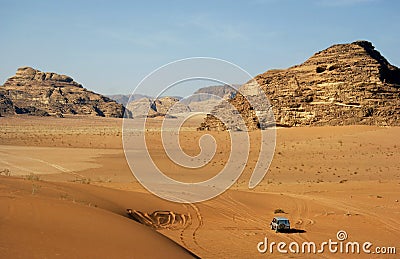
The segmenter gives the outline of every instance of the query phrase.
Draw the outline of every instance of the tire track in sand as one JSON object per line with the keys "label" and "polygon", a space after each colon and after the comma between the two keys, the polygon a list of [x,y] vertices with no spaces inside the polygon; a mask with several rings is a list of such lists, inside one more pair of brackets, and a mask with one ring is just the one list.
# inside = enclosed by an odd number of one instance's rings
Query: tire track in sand
{"label": "tire track in sand", "polygon": [[[190,239],[196,247],[201,249],[201,250],[209,252],[209,251],[200,245],[197,239],[197,233],[198,231],[204,224],[203,218],[201,214],[200,210],[197,206],[192,203],[188,203],[185,205],[189,211],[189,207],[193,210],[196,217],[198,223],[196,227],[195,227],[193,231],[190,235],[191,235]],[[181,240],[183,240],[184,234],[189,228],[185,229],[183,229],[181,233]]]}

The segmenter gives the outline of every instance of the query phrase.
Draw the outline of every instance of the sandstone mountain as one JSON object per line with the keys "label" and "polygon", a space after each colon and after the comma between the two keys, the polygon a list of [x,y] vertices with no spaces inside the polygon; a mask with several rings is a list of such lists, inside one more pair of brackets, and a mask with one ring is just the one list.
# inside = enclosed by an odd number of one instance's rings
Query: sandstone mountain
{"label": "sandstone mountain", "polygon": [[129,110],[134,118],[137,117],[142,117],[146,116],[149,117],[164,116],[168,114],[172,116],[182,113],[186,113],[191,111],[189,107],[181,102],[179,102],[179,99],[174,97],[161,97],[156,99],[144,97],[138,100],[131,101],[127,105],[127,110]]}
{"label": "sandstone mountain", "polygon": [[[337,44],[315,54],[301,65],[297,65],[284,70],[271,70],[257,76],[240,88],[245,96],[237,94],[230,102],[244,119],[248,130],[263,128],[273,124],[272,117],[262,117],[272,109],[277,125],[286,126],[358,125],[377,125],[382,126],[391,125],[396,126],[400,125],[400,69],[392,65],[367,41],[358,41],[348,44]],[[215,108],[198,129],[205,130],[221,130],[230,129],[247,130],[234,121],[224,125],[217,117],[224,118],[230,114],[226,105],[221,104]],[[270,100],[270,104],[263,104],[258,85],[260,86]],[[258,103],[258,108],[251,107],[246,98]]]}
{"label": "sandstone mountain", "polygon": [[228,99],[233,98],[237,91],[236,91],[235,87],[239,87],[237,85],[231,86],[233,87],[226,85],[218,85],[214,86],[210,86],[201,88],[194,92],[193,96],[189,98],[191,102],[199,102],[213,98],[210,96],[214,96],[223,98]]}
{"label": "sandstone mountain", "polygon": [[17,70],[16,74],[8,79],[0,89],[0,115],[21,114],[41,115],[41,116],[70,114],[89,115],[109,117],[122,117],[124,112],[124,106],[106,97],[83,88],[82,85],[74,81],[71,77],[48,72],[44,72],[28,67],[22,67]]}
{"label": "sandstone mountain", "polygon": [[217,85],[215,86],[210,86],[201,88],[194,92],[193,95],[183,100],[183,102],[190,107],[191,111],[196,112],[204,112],[211,111],[214,107],[220,103],[221,99],[225,99],[225,100],[233,98],[236,94],[237,91],[235,87],[237,87],[236,85],[232,86],[224,85]]}
{"label": "sandstone mountain", "polygon": [[139,100],[143,98],[152,98],[150,97],[145,95],[139,94],[127,95],[129,94],[117,94],[113,95],[107,95],[105,96],[115,101],[120,104],[121,104],[125,107],[126,107],[129,101],[134,101]]}

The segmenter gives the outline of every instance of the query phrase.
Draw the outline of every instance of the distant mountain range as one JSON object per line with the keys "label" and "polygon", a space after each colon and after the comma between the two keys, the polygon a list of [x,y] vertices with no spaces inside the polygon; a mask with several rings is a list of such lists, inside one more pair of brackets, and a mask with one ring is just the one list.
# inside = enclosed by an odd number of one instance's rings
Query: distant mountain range
{"label": "distant mountain range", "polygon": [[[217,99],[216,96],[221,98],[230,96],[230,98],[234,96],[236,92],[235,87],[236,89],[241,85],[234,85],[231,87],[227,85],[217,85],[215,86],[210,86],[201,88],[195,91],[192,96],[184,100],[185,104],[189,104],[192,102],[198,102],[207,100],[212,99]],[[143,98],[154,99],[156,98],[147,95],[139,94],[128,95],[130,94],[116,94],[114,95],[106,95],[107,97],[116,101],[117,102],[126,106],[130,97],[132,101],[136,101]],[[167,96],[180,100],[184,99],[179,96]],[[164,96],[159,98],[166,97]]]}
{"label": "distant mountain range", "polygon": [[[218,85],[216,86],[211,86],[198,89],[192,96],[184,99],[178,96],[171,96],[155,98],[140,94],[128,95],[108,95],[108,97],[123,105],[129,109],[134,117],[137,116],[141,117],[144,116],[163,116],[169,111],[170,114],[175,114],[191,112],[198,112],[211,111],[214,106],[220,103],[221,99],[227,99],[235,97],[236,89],[226,85]],[[233,87],[238,87],[238,85],[234,85]],[[132,100],[129,102],[129,97]],[[169,109],[173,107],[173,110]]]}
{"label": "distant mountain range", "polygon": [[127,94],[117,94],[113,95],[105,95],[109,98],[115,101],[120,104],[124,105],[126,107],[129,101],[129,98],[132,98],[131,101],[135,101],[144,98],[152,98],[150,97],[145,95],[139,94],[133,94],[132,96]]}

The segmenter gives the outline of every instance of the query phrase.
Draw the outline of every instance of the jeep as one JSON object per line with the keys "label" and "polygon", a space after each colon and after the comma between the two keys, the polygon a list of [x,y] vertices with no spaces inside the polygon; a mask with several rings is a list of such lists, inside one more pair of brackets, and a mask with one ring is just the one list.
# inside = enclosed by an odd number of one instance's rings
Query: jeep
{"label": "jeep", "polygon": [[275,230],[277,232],[281,231],[290,230],[290,224],[289,219],[288,219],[284,217],[274,217],[270,225],[271,230]]}

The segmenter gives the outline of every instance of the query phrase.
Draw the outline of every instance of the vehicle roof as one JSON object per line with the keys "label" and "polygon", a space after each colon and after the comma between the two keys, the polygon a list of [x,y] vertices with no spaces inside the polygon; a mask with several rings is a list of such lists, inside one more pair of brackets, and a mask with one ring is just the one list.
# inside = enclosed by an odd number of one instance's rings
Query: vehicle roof
{"label": "vehicle roof", "polygon": [[280,220],[288,220],[288,218],[282,217],[274,217],[275,219]]}

